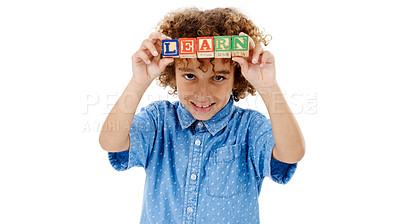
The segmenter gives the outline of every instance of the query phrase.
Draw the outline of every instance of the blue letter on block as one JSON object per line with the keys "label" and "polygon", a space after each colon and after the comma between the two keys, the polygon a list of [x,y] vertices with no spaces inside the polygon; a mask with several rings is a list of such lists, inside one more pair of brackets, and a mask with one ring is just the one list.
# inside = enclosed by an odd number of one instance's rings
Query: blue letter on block
{"label": "blue letter on block", "polygon": [[162,56],[165,57],[178,57],[179,55],[179,43],[178,39],[174,39],[170,40],[162,40]]}

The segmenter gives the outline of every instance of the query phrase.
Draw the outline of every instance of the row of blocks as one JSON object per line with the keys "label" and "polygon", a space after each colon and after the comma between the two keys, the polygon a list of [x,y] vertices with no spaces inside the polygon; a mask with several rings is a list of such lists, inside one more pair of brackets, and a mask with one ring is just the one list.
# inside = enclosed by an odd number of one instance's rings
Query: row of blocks
{"label": "row of blocks", "polygon": [[244,57],[249,57],[249,40],[248,36],[241,35],[239,36],[221,36],[207,37],[187,38],[183,38],[167,40],[162,40],[162,56],[165,57],[194,58],[229,58],[237,56]]}

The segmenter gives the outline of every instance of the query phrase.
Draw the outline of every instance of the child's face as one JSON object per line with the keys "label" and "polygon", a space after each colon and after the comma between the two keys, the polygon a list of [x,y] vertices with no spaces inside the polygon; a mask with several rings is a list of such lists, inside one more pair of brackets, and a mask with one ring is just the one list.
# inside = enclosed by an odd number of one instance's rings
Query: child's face
{"label": "child's face", "polygon": [[224,64],[223,60],[218,58],[210,62],[210,59],[201,59],[204,63],[200,70],[200,63],[195,59],[188,59],[189,64],[184,60],[176,59],[175,65],[176,83],[179,100],[192,115],[192,116],[198,120],[207,120],[211,118],[226,105],[230,98],[234,82],[234,68],[233,63],[228,62]]}

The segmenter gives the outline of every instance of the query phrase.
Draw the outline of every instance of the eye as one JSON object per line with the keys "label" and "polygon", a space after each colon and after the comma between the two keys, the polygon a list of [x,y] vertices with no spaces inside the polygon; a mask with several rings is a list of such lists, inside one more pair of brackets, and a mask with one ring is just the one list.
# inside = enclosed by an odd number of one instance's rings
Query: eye
{"label": "eye", "polygon": [[195,78],[196,77],[192,74],[185,74],[184,77],[189,80],[191,80]]}
{"label": "eye", "polygon": [[213,77],[214,80],[219,82],[224,80],[225,78],[226,77],[216,75],[216,76]]}

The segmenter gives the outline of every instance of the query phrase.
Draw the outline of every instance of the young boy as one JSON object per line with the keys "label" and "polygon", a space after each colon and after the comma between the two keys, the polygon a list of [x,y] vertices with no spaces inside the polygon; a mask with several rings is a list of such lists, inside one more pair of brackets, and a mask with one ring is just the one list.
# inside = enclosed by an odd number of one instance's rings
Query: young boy
{"label": "young boy", "polygon": [[[235,9],[225,8],[211,10],[186,9],[174,12],[166,16],[160,24],[157,32],[151,34],[149,38],[143,41],[141,47],[132,57],[133,77],[105,121],[99,140],[102,148],[109,152],[109,159],[115,169],[121,171],[136,166],[144,167],[146,174],[141,223],[259,223],[259,213],[258,198],[264,177],[269,177],[276,182],[284,184],[290,180],[305,151],[303,136],[297,123],[286,102],[276,81],[274,57],[270,52],[264,51],[261,43],[265,43],[263,36],[250,20]],[[225,59],[185,59],[161,58],[161,41],[165,39],[190,38],[202,36],[229,36],[238,35],[249,35],[250,49],[250,58],[236,57]],[[139,101],[147,88],[155,78],[159,79],[162,86],[170,86],[178,96],[178,102],[159,101],[152,103],[135,114]],[[233,102],[245,98],[248,93],[254,94],[255,90],[260,94],[269,112],[270,120],[257,111],[236,107]],[[108,127],[116,124],[124,128],[116,130]]]}

